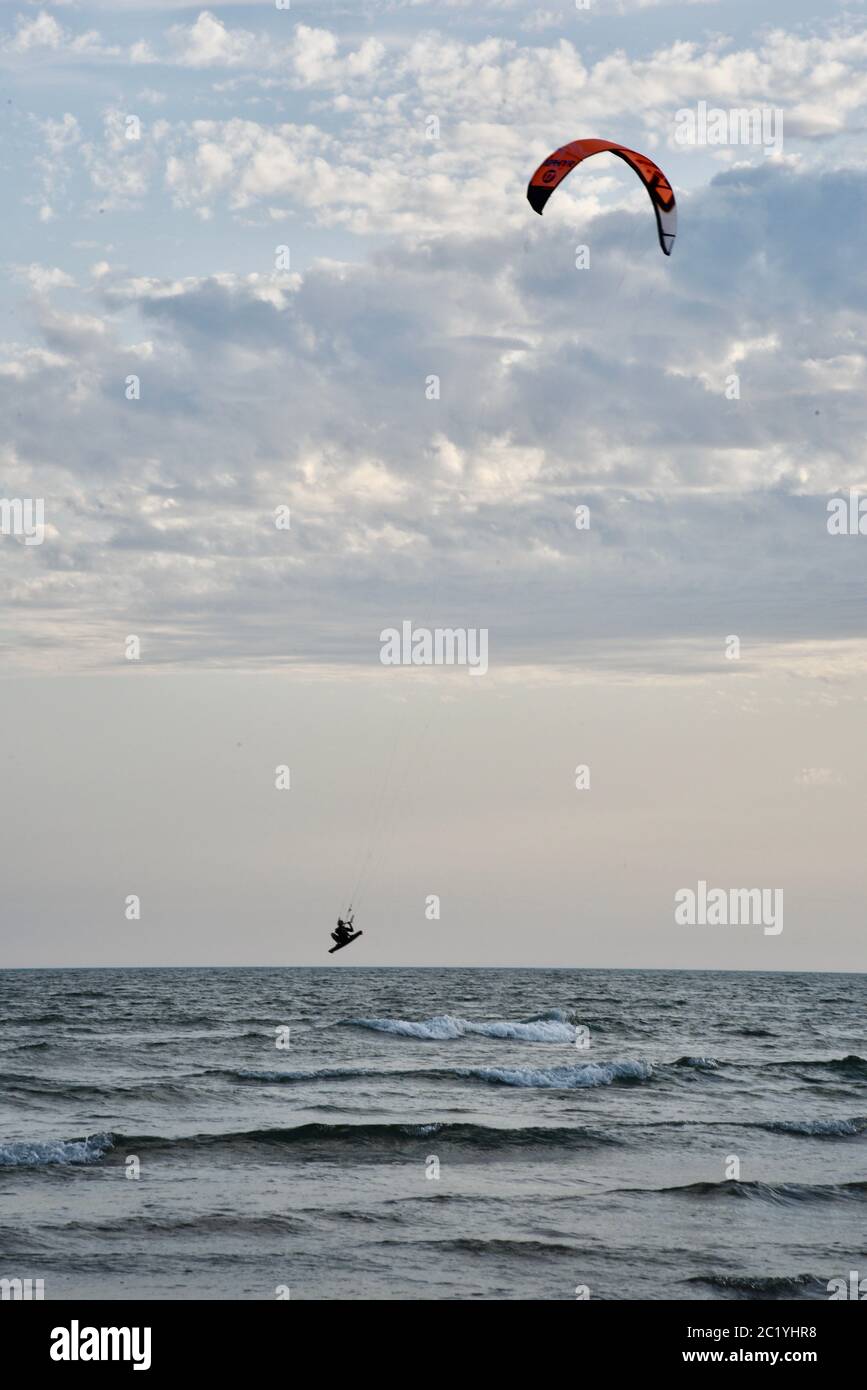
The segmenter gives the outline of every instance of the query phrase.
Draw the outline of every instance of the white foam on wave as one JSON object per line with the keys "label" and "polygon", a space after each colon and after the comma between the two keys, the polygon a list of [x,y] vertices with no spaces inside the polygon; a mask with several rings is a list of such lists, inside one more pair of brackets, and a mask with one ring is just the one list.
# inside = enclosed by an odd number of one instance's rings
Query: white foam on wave
{"label": "white foam on wave", "polygon": [[464,1069],[459,1074],[493,1082],[519,1087],[532,1087],[566,1089],[586,1088],[610,1085],[619,1080],[648,1081],[652,1075],[652,1068],[649,1062],[641,1060],[628,1060],[603,1063],[594,1063],[538,1069],[532,1068],[496,1068],[492,1067]]}
{"label": "white foam on wave", "polygon": [[432,1040],[450,1040],[468,1036],[478,1036],[525,1041],[560,1043],[575,1041],[576,1028],[566,1022],[552,1019],[521,1022],[508,1020],[481,1022],[448,1015],[440,1015],[419,1023],[401,1019],[357,1019],[352,1021],[355,1025],[401,1036]]}
{"label": "white foam on wave", "polygon": [[109,1134],[98,1134],[79,1140],[62,1140],[38,1142],[17,1141],[0,1144],[0,1167],[84,1164],[98,1161],[114,1144]]}
{"label": "white foam on wave", "polygon": [[867,1127],[867,1117],[857,1117],[843,1120],[832,1119],[795,1121],[782,1121],[774,1122],[771,1128],[783,1132],[808,1136],[846,1137],[862,1133]]}

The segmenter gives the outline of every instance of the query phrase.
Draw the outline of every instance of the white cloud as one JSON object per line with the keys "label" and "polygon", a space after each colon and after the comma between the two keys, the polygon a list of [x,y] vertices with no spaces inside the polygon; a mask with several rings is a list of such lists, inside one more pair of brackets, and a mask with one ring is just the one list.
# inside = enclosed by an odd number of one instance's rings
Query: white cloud
{"label": "white cloud", "polygon": [[0,41],[0,55],[5,56],[14,64],[21,57],[27,62],[74,64],[81,61],[88,63],[115,62],[122,57],[123,50],[117,46],[106,44],[98,31],[92,30],[76,33],[64,27],[47,11],[41,11],[32,21],[25,16],[18,16],[15,34]]}
{"label": "white cloud", "polygon": [[191,25],[174,25],[168,31],[166,52],[157,55],[148,47],[146,59],[193,68],[210,69],[236,68],[281,74],[288,83],[302,87],[333,86],[357,79],[371,78],[385,56],[385,46],[375,37],[366,38],[354,49],[348,42],[342,45],[332,31],[300,23],[292,27],[285,42],[275,42],[271,34],[232,27],[208,11],[203,11]]}
{"label": "white cloud", "polygon": [[269,46],[266,39],[244,30],[232,30],[208,11],[202,11],[192,25],[178,25],[171,28],[168,34],[172,60],[182,65],[193,67],[247,65],[260,63],[266,60]]}
{"label": "white cloud", "polygon": [[[677,105],[702,97],[728,105],[755,93],[800,103],[803,132],[858,124],[866,46],[857,34],[765,35],[753,46],[715,38],[599,57],[545,30],[535,43],[499,32],[471,37],[381,26],[373,37],[288,22],[276,41],[251,10],[246,27],[208,11],[161,34],[152,26],[125,56],[163,62],[167,113],[130,142],[118,94],[98,122],[84,108],[42,125],[43,206],[63,213],[134,208],[161,236],[133,248],[123,218],[87,260],[93,275],[33,249],[33,342],[4,344],[0,358],[17,478],[52,495],[58,538],[19,571],[20,556],[0,549],[0,567],[26,613],[43,614],[53,641],[99,631],[131,608],[161,622],[174,651],[191,659],[279,662],[284,658],[286,574],[305,613],[298,647],[316,660],[334,643],[356,656],[358,579],[374,609],[421,590],[431,564],[452,567],[468,610],[490,612],[504,660],[630,664],[639,645],[641,664],[718,670],[720,641],[741,622],[753,635],[742,673],[776,647],[803,670],[802,639],[820,629],[832,644],[861,640],[849,550],[826,537],[826,491],[856,479],[865,412],[864,311],[858,293],[867,187],[859,170],[822,170],[832,143],[799,164],[735,168],[682,194],[683,239],[670,263],[659,254],[647,196],[625,168],[605,161],[569,181],[544,221],[529,215],[523,189],[536,157],[572,134],[632,127],[662,143]],[[276,239],[273,219],[293,218],[310,260],[321,228],[331,257],[293,275],[234,274],[254,236]],[[214,272],[191,276],[156,258],[189,227],[174,208],[213,218],[203,245]],[[293,505],[291,544],[270,525],[274,505]],[[574,269],[576,230],[593,247],[590,272]],[[577,503],[592,505],[592,530],[579,536],[572,521]],[[122,385],[129,371],[142,377],[142,400],[128,403]],[[427,402],[423,385],[431,372],[442,378],[442,401]],[[724,399],[723,377],[741,375],[741,401]],[[353,246],[352,234],[378,238],[368,260]],[[429,114],[441,117],[440,140],[424,137]],[[834,249],[818,233],[834,208]],[[92,41],[80,64],[100,61]],[[238,112],[249,96],[255,120]]]}
{"label": "white cloud", "polygon": [[[859,217],[841,215],[833,269],[799,258],[799,238],[851,193],[846,176],[817,189],[810,175],[768,167],[723,179],[690,205],[698,248],[709,230],[729,255],[716,281],[706,274],[714,240],[672,270],[652,241],[629,261],[601,252],[586,278],[556,260],[550,240],[517,251],[509,229],[397,248],[364,264],[322,262],[301,275],[126,277],[103,266],[89,300],[67,311],[45,302],[38,308],[41,360],[7,345],[0,381],[15,381],[17,416],[6,406],[21,480],[50,496],[59,537],[19,574],[17,553],[0,551],[17,602],[56,621],[88,662],[98,625],[135,607],[187,661],[275,663],[285,659],[285,576],[306,619],[294,633],[292,650],[310,660],[323,659],[336,641],[349,660],[367,650],[355,597],[363,580],[365,621],[420,592],[427,566],[446,566],[457,576],[466,614],[498,631],[499,662],[563,664],[719,673],[725,634],[746,631],[742,674],[776,662],[814,677],[825,667],[842,699],[852,666],[843,643],[860,641],[860,610],[849,601],[851,551],[826,535],[826,491],[856,477],[857,455],[841,468],[837,425],[815,416],[816,366],[839,356],[840,322],[852,318],[850,256],[860,258]],[[846,365],[832,395],[855,438],[866,425],[862,379]],[[744,388],[740,403],[712,397],[704,377],[712,360],[740,362]],[[780,276],[759,259],[769,222],[780,227]],[[256,147],[242,122],[232,139],[255,172]],[[273,508],[290,504],[294,528],[288,537],[272,528]],[[650,316],[640,313],[655,266],[663,289]],[[141,377],[142,400],[127,402],[122,386],[129,371]],[[441,377],[442,400],[425,400],[425,381],[432,371]],[[575,531],[574,508],[591,506],[591,530]],[[825,633],[825,655],[802,644],[818,630]],[[614,249],[625,233],[617,220],[605,232]],[[803,224],[784,215],[790,200],[802,209]],[[38,449],[25,421],[39,417]],[[735,244],[750,273],[731,262]]]}
{"label": "white cloud", "polygon": [[[678,42],[637,60],[616,49],[589,67],[571,41],[528,47],[500,36],[472,44],[434,33],[414,37],[388,54],[379,39],[344,46],[327,30],[298,25],[282,47],[229,25],[206,11],[191,25],[172,28],[174,60],[187,65],[246,69],[250,82],[323,94],[323,107],[311,103],[309,121],[276,122],[241,118],[164,123],[167,151],[166,184],[175,202],[211,217],[221,199],[235,211],[278,200],[296,204],[303,217],[363,235],[472,234],[482,224],[522,226],[526,215],[523,195],[528,173],[556,139],[575,133],[575,103],[579,96],[583,124],[598,133],[641,122],[632,139],[652,149],[675,134],[674,112],[699,99],[728,106],[759,101],[783,103],[788,140],[817,136],[860,124],[867,97],[867,39],[857,33],[805,40],[776,30],[754,50],[735,49],[719,38],[701,44]],[[584,221],[606,205],[638,207],[644,195],[634,181],[602,160],[563,187],[548,217]],[[762,162],[762,152],[746,147],[711,151],[718,158]],[[432,114],[441,122],[441,138],[425,139],[426,123]],[[333,93],[334,120],[327,120],[328,92]],[[134,179],[124,197],[140,195]],[[111,179],[103,168],[100,189]]]}
{"label": "white cloud", "polygon": [[28,266],[18,268],[18,272],[37,293],[42,294],[52,289],[71,287],[75,285],[74,278],[58,267],[48,267],[33,263]]}
{"label": "white cloud", "polygon": [[19,16],[15,36],[5,44],[6,51],[17,54],[26,53],[43,48],[57,50],[63,45],[64,31],[58,22],[47,12],[41,12],[33,21]]}
{"label": "white cloud", "polygon": [[65,154],[71,146],[79,142],[81,135],[79,124],[75,116],[67,112],[60,119],[47,118],[39,123],[48,150],[51,155],[56,156]]}

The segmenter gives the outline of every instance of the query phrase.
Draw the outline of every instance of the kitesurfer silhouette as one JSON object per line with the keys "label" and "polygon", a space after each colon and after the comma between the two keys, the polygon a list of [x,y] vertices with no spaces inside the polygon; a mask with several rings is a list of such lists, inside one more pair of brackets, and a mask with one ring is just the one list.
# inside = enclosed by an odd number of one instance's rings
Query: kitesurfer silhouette
{"label": "kitesurfer silhouette", "polygon": [[354,928],[353,913],[345,920],[338,918],[337,923],[337,929],[331,933],[332,939],[339,945],[347,944],[354,934]]}

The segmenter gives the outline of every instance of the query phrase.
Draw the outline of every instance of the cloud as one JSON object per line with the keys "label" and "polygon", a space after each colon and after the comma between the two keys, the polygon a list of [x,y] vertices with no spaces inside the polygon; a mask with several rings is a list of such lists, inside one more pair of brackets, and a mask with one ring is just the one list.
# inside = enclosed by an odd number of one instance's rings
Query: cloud
{"label": "cloud", "polygon": [[158,122],[149,127],[142,127],[135,116],[132,121],[125,111],[110,109],[103,113],[101,139],[83,141],[81,147],[82,159],[93,189],[103,210],[134,207],[141,203],[161,165],[160,143],[165,123]]}
{"label": "cloud", "polygon": [[[293,22],[274,32],[204,11],[191,21],[143,29],[123,55],[161,62],[167,114],[131,140],[121,99],[39,124],[43,206],[70,219],[105,209],[119,255],[96,243],[84,264],[28,249],[26,318],[0,349],[0,394],[8,421],[3,483],[9,495],[45,496],[53,532],[43,547],[0,546],[0,577],[10,598],[19,655],[110,665],[118,632],[143,626],[154,662],[274,665],[376,660],[371,634],[430,605],[433,575],[444,621],[491,627],[500,666],[726,674],[736,689],[775,658],[816,678],[815,644],[833,645],[835,698],[842,698],[864,637],[857,544],[828,537],[825,504],[830,492],[867,481],[861,457],[867,365],[861,234],[867,212],[867,177],[856,152],[824,139],[782,162],[755,157],[710,177],[707,151],[682,155],[695,179],[679,192],[683,232],[671,262],[660,255],[647,196],[625,168],[605,161],[569,181],[544,219],[529,214],[523,192],[533,159],[573,132],[576,109],[599,130],[627,124],[663,143],[677,105],[700,96],[727,104],[757,93],[801,103],[804,135],[858,125],[865,51],[857,33],[766,34],[754,45],[715,38],[593,57],[569,39],[381,27],[373,36]],[[172,249],[189,241],[190,213],[212,220],[197,274]],[[267,269],[276,239],[302,245],[300,273]],[[742,636],[742,663],[723,665],[727,634]],[[274,509],[292,507],[292,531],[276,530]],[[590,246],[590,269],[576,269],[577,242]],[[590,507],[590,530],[575,529],[576,506]],[[252,114],[238,114],[240,92],[260,103]],[[126,399],[129,376],[140,378],[141,399]],[[439,114],[439,139],[427,139],[428,117]]]}
{"label": "cloud", "polygon": [[[663,145],[677,175],[697,158],[760,163],[766,155],[754,146],[687,148],[675,143],[676,113],[701,100],[728,108],[774,103],[784,113],[789,158],[821,168],[823,145],[829,134],[844,139],[860,129],[867,100],[867,37],[839,26],[809,37],[774,29],[751,48],[720,37],[664,44],[638,56],[616,46],[591,64],[567,36],[530,42],[502,33],[475,40],[436,30],[346,38],[327,28],[293,22],[276,41],[272,30],[237,27],[205,9],[193,20],[131,44],[125,59],[200,74],[232,73],[218,89],[234,111],[228,119],[165,119],[134,148],[112,129],[125,113],[109,111],[102,136],[79,137],[79,157],[100,204],[129,208],[164,186],[176,207],[189,208],[208,220],[224,205],[233,212],[268,217],[275,202],[295,207],[305,221],[358,236],[472,235],[481,225],[525,226],[524,190],[528,173],[556,140],[574,133],[576,101],[585,126],[653,149]],[[584,221],[605,206],[637,206],[644,194],[604,159],[565,184],[547,216]],[[92,34],[72,36],[49,15],[40,31],[46,46],[71,62],[118,64],[120,51]],[[241,92],[265,94],[280,107],[282,94],[293,94],[299,119],[243,118],[237,110]],[[46,179],[43,217],[54,216],[57,173]],[[860,146],[852,143],[848,162],[860,163]]]}
{"label": "cloud", "polygon": [[284,42],[275,42],[272,34],[231,27],[209,11],[202,11],[192,25],[175,25],[168,30],[166,51],[158,53],[149,48],[148,60],[194,68],[209,69],[236,68],[280,73],[288,83],[301,87],[334,86],[356,78],[371,78],[377,70],[385,54],[385,46],[376,38],[365,38],[356,49],[341,43],[332,31],[298,23],[289,31],[291,36]]}
{"label": "cloud", "polygon": [[27,53],[35,49],[43,48],[57,50],[62,46],[64,31],[58,22],[47,12],[43,12],[31,21],[22,16],[18,18],[16,33],[5,45],[7,52],[18,54]]}
{"label": "cloud", "polygon": [[[574,270],[571,242],[540,227],[524,249],[507,230],[383,248],[364,262],[322,262],[299,274],[132,277],[105,266],[80,307],[57,307],[48,271],[33,311],[42,357],[9,343],[0,357],[0,398],[11,421],[4,478],[8,495],[42,495],[57,536],[40,548],[0,548],[0,568],[28,659],[58,645],[83,664],[111,662],[116,635],[133,621],[150,635],[151,660],[233,665],[376,660],[375,636],[385,625],[435,605],[445,623],[489,626],[500,664],[689,672],[748,681],[776,643],[793,670],[810,668],[804,643],[864,643],[858,547],[827,535],[828,491],[862,479],[861,455],[840,449],[841,438],[859,438],[865,427],[861,351],[854,340],[840,365],[840,337],[862,314],[848,262],[857,262],[867,175],[855,170],[814,179],[793,169],[766,166],[721,176],[690,203],[691,239],[676,264],[660,257],[649,214],[605,213],[590,221],[591,270]],[[833,249],[813,240],[828,208],[852,206]],[[742,376],[741,400],[726,400],[719,375],[735,363]],[[726,636],[742,638],[741,666],[723,662]],[[123,385],[131,372],[141,379],[141,399],[127,401]],[[292,530],[276,530],[274,511],[290,506]],[[590,529],[575,529],[577,505],[590,507]],[[431,373],[440,377],[440,399],[425,395]],[[442,594],[431,596],[431,575],[444,575]]]}
{"label": "cloud", "polygon": [[[783,108],[788,138],[813,140],[860,127],[867,98],[867,35],[842,20],[807,36],[777,27],[748,47],[721,36],[668,42],[638,56],[614,46],[591,65],[584,60],[574,24],[558,37],[552,32],[555,10],[531,11],[515,10],[524,26],[537,24],[538,42],[498,32],[474,39],[439,30],[396,32],[386,29],[363,38],[342,38],[335,30],[298,22],[286,26],[285,37],[276,38],[270,25],[254,29],[233,25],[207,9],[192,22],[169,25],[163,34],[135,40],[125,50],[105,42],[96,30],[74,35],[44,11],[32,20],[23,17],[3,48],[10,57],[38,51],[61,62],[154,64],[203,72],[229,71],[264,89],[332,93],[338,109],[365,115],[368,136],[406,127],[407,112],[434,111],[452,127],[471,122],[519,127],[533,154],[547,152],[551,131],[573,132],[577,101],[583,122],[607,134],[612,122],[637,122],[653,140],[673,141],[675,111],[700,99],[725,106],[768,104]],[[482,14],[512,13],[497,5]]]}
{"label": "cloud", "polygon": [[47,267],[33,263],[28,266],[18,268],[19,273],[34,290],[38,294],[44,294],[53,289],[60,288],[74,287],[75,282],[70,275],[58,267]]}
{"label": "cloud", "polygon": [[[666,159],[685,169],[693,158],[759,163],[767,157],[757,146],[686,148],[675,143],[676,113],[701,100],[730,109],[773,102],[783,110],[786,146],[859,129],[867,96],[864,35],[837,33],[806,40],[775,30],[754,51],[735,47],[718,38],[700,43],[679,42],[637,59],[616,48],[590,67],[570,41],[527,46],[503,36],[472,43],[433,32],[410,36],[398,47],[370,37],[355,46],[340,42],[332,32],[299,24],[283,45],[252,31],[234,29],[206,11],[191,25],[174,25],[163,61],[202,70],[235,69],[234,81],[310,94],[309,119],[286,121],[232,117],[164,122],[165,184],[175,204],[211,218],[221,200],[236,213],[273,201],[293,203],[305,219],[360,236],[471,234],[481,225],[524,225],[526,212],[523,196],[528,173],[556,139],[574,132],[574,108],[579,95],[583,122],[601,132],[611,130],[651,149],[667,141]],[[583,219],[607,205],[637,206],[644,194],[604,159],[564,185],[548,217]],[[117,180],[122,206],[143,195],[153,172],[127,158]],[[113,182],[110,170],[88,143],[86,153],[99,195]],[[809,145],[790,157],[814,167]],[[861,162],[855,147],[849,162]]]}
{"label": "cloud", "polygon": [[192,25],[174,25],[168,32],[170,60],[185,66],[195,67],[255,65],[270,61],[269,46],[266,38],[241,29],[231,30],[211,13],[203,10]]}
{"label": "cloud", "polygon": [[31,20],[25,15],[18,15],[14,34],[0,41],[0,56],[6,56],[12,60],[23,57],[28,63],[37,60],[51,62],[54,55],[63,62],[116,60],[123,53],[119,47],[106,45],[98,31],[90,30],[76,34],[62,25],[47,10],[43,10]]}

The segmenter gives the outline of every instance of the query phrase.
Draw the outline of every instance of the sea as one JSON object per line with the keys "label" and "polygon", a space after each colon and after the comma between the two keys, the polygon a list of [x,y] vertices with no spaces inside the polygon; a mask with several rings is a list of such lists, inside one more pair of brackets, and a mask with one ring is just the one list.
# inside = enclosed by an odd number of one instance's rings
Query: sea
{"label": "sea", "polygon": [[853,1271],[867,1278],[867,1059],[865,975],[592,970],[332,968],[13,970],[0,972],[0,1279],[40,1281],[44,1299],[383,1300],[821,1300]]}

